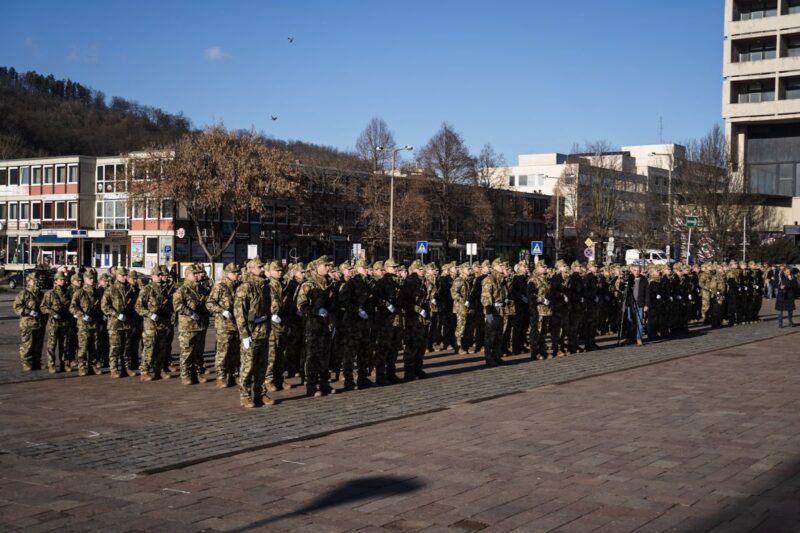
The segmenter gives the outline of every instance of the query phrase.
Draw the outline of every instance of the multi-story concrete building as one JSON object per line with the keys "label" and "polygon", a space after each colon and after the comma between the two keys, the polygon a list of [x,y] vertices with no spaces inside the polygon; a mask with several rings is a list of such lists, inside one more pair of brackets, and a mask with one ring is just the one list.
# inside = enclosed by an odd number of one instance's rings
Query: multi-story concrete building
{"label": "multi-story concrete building", "polygon": [[791,224],[800,219],[800,0],[725,0],[722,115],[726,122],[726,131],[731,148],[734,170],[742,172],[747,192],[760,194],[773,204],[779,207],[785,224]]}

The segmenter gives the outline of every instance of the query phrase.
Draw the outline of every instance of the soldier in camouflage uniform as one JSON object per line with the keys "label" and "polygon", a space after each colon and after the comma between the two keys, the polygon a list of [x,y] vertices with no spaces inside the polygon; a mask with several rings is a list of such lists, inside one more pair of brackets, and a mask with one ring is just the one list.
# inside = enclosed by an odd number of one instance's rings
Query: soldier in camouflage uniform
{"label": "soldier in camouflage uniform", "polygon": [[583,337],[586,351],[598,350],[599,346],[595,343],[595,338],[597,334],[600,308],[602,301],[597,274],[597,264],[593,261],[589,261],[587,265],[587,271],[583,277],[583,295],[585,303]]}
{"label": "soldier in camouflage uniform", "polygon": [[395,279],[396,265],[392,259],[388,259],[385,263],[376,262],[373,266],[376,278],[373,294],[375,310],[375,327],[377,340],[374,355],[374,363],[376,375],[376,385],[380,386],[400,381],[396,374],[395,368],[397,356],[402,340],[402,321],[400,313],[399,302],[400,289],[398,281]]}
{"label": "soldier in camouflage uniform", "polygon": [[552,355],[553,357],[566,355],[566,348],[564,340],[566,332],[570,322],[570,308],[571,280],[566,263],[560,260],[556,262],[555,272],[550,278],[550,285],[547,298],[551,304],[552,309],[550,322],[551,328],[551,335]]}
{"label": "soldier in camouflage uniform", "polygon": [[455,350],[457,346],[455,338],[456,317],[453,307],[454,305],[451,291],[454,280],[458,275],[457,267],[455,262],[451,262],[443,267],[442,275],[439,279],[436,298],[439,311],[442,348],[445,349],[449,347]]}
{"label": "soldier in camouflage uniform", "polygon": [[235,294],[240,283],[239,279],[241,275],[238,266],[234,263],[229,263],[223,268],[224,278],[213,286],[206,303],[207,310],[215,316],[216,343],[215,364],[216,387],[221,388],[233,386],[239,366],[240,340],[237,325],[233,314]]}
{"label": "soldier in camouflage uniform", "polygon": [[135,315],[133,292],[128,283],[128,270],[124,267],[117,267],[115,283],[105,290],[101,300],[101,308],[107,319],[109,338],[109,360],[110,376],[115,379],[121,377],[122,372],[129,376],[135,376],[135,371],[131,368],[130,353],[131,318]]}
{"label": "soldier in camouflage uniform", "polygon": [[[356,386],[360,389],[369,387],[373,385],[368,376],[370,363],[369,313],[370,295],[366,281],[367,277],[366,264],[365,259],[358,259],[355,264],[356,272],[352,273],[346,271],[344,283],[340,289],[337,301],[340,324],[341,347],[343,360],[342,364],[344,379],[344,390],[351,390]],[[357,365],[358,374],[357,381],[354,381],[353,370]]]}
{"label": "soldier in camouflage uniform", "polygon": [[471,286],[472,291],[470,295],[470,307],[473,311],[472,316],[471,336],[474,343],[474,353],[477,353],[484,348],[485,330],[486,323],[485,322],[484,309],[481,303],[482,287],[483,281],[489,274],[491,270],[491,266],[489,260],[484,260],[481,264],[476,263],[473,268],[474,276],[474,280]]}
{"label": "soldier in camouflage uniform", "polygon": [[[74,317],[70,312],[68,319],[70,324],[69,331],[70,334],[67,340],[66,349],[66,362],[73,368],[77,369],[78,365],[76,358],[78,347],[78,340],[77,336],[78,332],[78,324]],[[75,293],[81,290],[82,286],[82,277],[78,274],[72,274],[70,278],[70,284],[68,292],[70,304]]]}
{"label": "soldier in camouflage uniform", "polygon": [[97,288],[96,270],[88,269],[84,274],[84,283],[82,288],[73,293],[70,308],[70,312],[77,322],[78,326],[78,343],[77,358],[79,373],[83,377],[101,371],[94,369],[100,366],[101,353],[100,332],[104,317],[101,307],[102,292]]}
{"label": "soldier in camouflage uniform", "polygon": [[[71,364],[66,358],[67,345],[71,334],[70,330],[72,326],[70,319],[69,308],[71,301],[71,295],[66,282],[66,277],[64,273],[59,271],[54,275],[54,287],[44,294],[41,304],[41,310],[43,314],[48,315],[47,344],[48,372],[53,373],[66,370],[71,371]],[[57,360],[56,351],[58,351],[59,360]]]}
{"label": "soldier in camouflage uniform", "polygon": [[530,323],[530,311],[528,303],[529,299],[527,293],[528,277],[528,266],[526,262],[520,261],[515,268],[516,272],[509,280],[509,295],[510,303],[509,310],[512,305],[514,309],[514,314],[509,316],[509,324],[507,327],[507,331],[504,336],[504,347],[510,346],[511,353],[515,355],[523,353],[525,346],[526,339],[525,339]]}
{"label": "soldier in camouflage uniform", "polygon": [[286,329],[283,324],[289,313],[289,307],[287,303],[287,296],[281,283],[282,271],[281,264],[275,260],[267,265],[267,273],[270,295],[271,328],[268,343],[268,360],[265,379],[265,389],[270,392],[279,391],[289,387],[284,380],[284,372],[286,365]]}
{"label": "soldier in camouflage uniform", "polygon": [[142,334],[143,345],[141,361],[139,367],[141,381],[149,381],[160,378],[163,363],[160,359],[165,351],[166,331],[170,326],[173,309],[172,300],[170,296],[164,294],[163,288],[164,284],[163,272],[160,266],[154,266],[151,271],[151,281],[139,293],[135,307],[136,312],[143,319]]}
{"label": "soldier in camouflage uniform", "polygon": [[569,320],[567,329],[568,347],[568,353],[573,354],[583,351],[580,345],[580,338],[584,328],[584,321],[586,301],[585,302],[582,266],[578,261],[574,261],[571,266],[572,270],[570,275],[569,292]]}
{"label": "soldier in camouflage uniform", "polygon": [[435,346],[442,342],[441,327],[441,319],[438,296],[439,288],[439,276],[435,263],[428,263],[424,268],[420,275],[427,294],[426,298],[428,302],[429,310],[429,316],[427,320],[429,324],[426,334],[428,351],[433,351]]}
{"label": "soldier in camouflage uniform", "polygon": [[468,353],[471,343],[468,329],[471,325],[470,321],[472,312],[470,300],[472,279],[469,264],[462,264],[459,269],[459,273],[454,279],[450,291],[451,299],[453,303],[453,310],[456,320],[456,324],[454,333],[455,337],[455,346],[454,348],[456,355],[461,351]]}
{"label": "soldier in camouflage uniform", "polygon": [[502,360],[503,336],[503,310],[508,300],[508,287],[505,281],[507,275],[506,264],[499,258],[493,261],[490,273],[485,276],[481,283],[481,304],[485,318],[485,346],[484,355],[486,367],[493,367],[506,363]]}
{"label": "soldier in camouflage uniform", "polygon": [[287,377],[293,377],[299,373],[304,382],[304,371],[302,361],[302,322],[296,306],[298,290],[304,279],[304,272],[303,263],[291,266],[287,272],[284,291],[286,295],[287,311],[283,324],[286,329],[286,359]]}
{"label": "soldier in camouflage uniform", "polygon": [[248,271],[245,280],[238,287],[235,294],[234,314],[242,342],[241,361],[239,376],[240,406],[247,408],[259,407],[263,403],[270,405],[275,402],[262,390],[266,372],[270,321],[270,302],[269,285],[264,277],[264,264],[258,257],[247,262]]}
{"label": "soldier in camouflage uniform", "polygon": [[[41,345],[36,342],[36,338],[42,336],[43,322],[41,306],[43,296],[38,286],[38,281],[35,273],[31,272],[25,278],[26,285],[16,297],[13,306],[14,312],[20,319],[20,345],[19,350],[22,367],[25,372],[41,368]],[[39,352],[35,351],[38,346]]]}
{"label": "soldier in camouflage uniform", "polygon": [[303,336],[305,359],[306,390],[307,395],[319,397],[335,393],[329,384],[330,346],[332,329],[329,308],[332,303],[329,284],[327,276],[332,264],[327,256],[322,256],[310,264],[306,279],[298,290],[297,306],[303,317]]}
{"label": "soldier in camouflage uniform", "polygon": [[[131,328],[128,359],[130,362],[130,368],[134,370],[139,370],[139,359],[140,347],[142,342],[143,326],[143,319],[137,312],[131,318]],[[128,276],[128,282],[131,289],[134,302],[138,301],[139,295],[143,287],[141,279],[137,271],[130,269]]]}
{"label": "soldier in camouflage uniform", "polygon": [[[95,370],[97,374],[102,374],[102,368],[108,366],[109,360],[110,347],[107,320],[107,316],[103,313],[102,319],[98,326],[99,357],[95,364]],[[102,297],[105,292],[113,283],[114,280],[109,273],[104,273],[98,276],[97,287],[100,293],[102,303]]]}
{"label": "soldier in camouflage uniform", "polygon": [[[159,343],[163,347],[163,351],[157,358],[161,365],[160,369],[161,379],[170,379],[172,368],[172,346],[174,338],[175,328],[178,319],[173,305],[171,316],[165,318],[162,323],[164,339],[163,343]],[[176,283],[169,268],[164,265],[161,266],[162,289],[162,294],[167,298],[172,299],[177,288]]]}
{"label": "soldier in camouflage uniform", "polygon": [[528,282],[527,293],[530,322],[530,357],[539,360],[548,357],[545,339],[550,329],[550,322],[552,313],[551,304],[548,295],[550,288],[550,283],[546,266],[543,261],[539,261],[536,265],[534,273]]}
{"label": "soldier in camouflage uniform", "polygon": [[206,383],[205,369],[203,355],[206,333],[209,323],[209,315],[206,303],[208,296],[207,287],[203,282],[204,269],[196,265],[192,265],[185,270],[185,281],[176,291],[173,296],[173,305],[178,317],[180,353],[180,366],[181,384],[190,385],[196,381],[200,383]]}
{"label": "soldier in camouflage uniform", "polygon": [[400,306],[404,313],[404,381],[427,378],[426,373],[422,370],[426,343],[426,334],[429,324],[429,305],[428,298],[429,290],[423,278],[424,274],[424,267],[421,261],[416,260],[409,266],[409,273],[400,290]]}

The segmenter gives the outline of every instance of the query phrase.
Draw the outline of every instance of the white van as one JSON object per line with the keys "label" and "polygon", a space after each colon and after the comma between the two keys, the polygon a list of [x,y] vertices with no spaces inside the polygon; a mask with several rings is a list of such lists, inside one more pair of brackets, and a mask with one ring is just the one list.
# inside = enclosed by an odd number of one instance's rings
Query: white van
{"label": "white van", "polygon": [[665,252],[661,250],[651,249],[644,250],[630,249],[625,252],[625,261],[627,265],[648,265],[652,264],[659,265],[666,265],[671,263]]}

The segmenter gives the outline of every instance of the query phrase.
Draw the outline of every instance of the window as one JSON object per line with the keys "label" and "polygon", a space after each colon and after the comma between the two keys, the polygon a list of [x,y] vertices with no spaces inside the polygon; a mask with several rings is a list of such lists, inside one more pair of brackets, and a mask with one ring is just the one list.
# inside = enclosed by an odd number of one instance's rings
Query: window
{"label": "window", "polygon": [[151,219],[158,219],[158,212],[159,208],[158,203],[154,200],[148,200],[146,203],[146,218]]}
{"label": "window", "polygon": [[72,165],[68,167],[68,183],[77,183],[78,179],[78,169],[77,165]]}
{"label": "window", "polygon": [[103,181],[104,179],[104,167],[99,165],[96,169],[96,181]]}
{"label": "window", "polygon": [[145,215],[145,201],[141,200],[138,200],[133,203],[133,211],[132,218],[137,219],[143,219]]}
{"label": "window", "polygon": [[[0,222],[4,222],[6,220],[7,216],[7,204],[5,203],[0,203]],[[798,168],[800,169],[800,165]]]}
{"label": "window", "polygon": [[787,100],[800,98],[800,79],[794,79],[790,80],[785,80],[785,89],[784,98]]}
{"label": "window", "polygon": [[741,84],[737,88],[738,97],[737,100],[738,103],[755,103],[773,101],[775,97],[774,82],[750,82]]}
{"label": "window", "polygon": [[528,176],[518,176],[518,185],[521,186],[528,186]]}
{"label": "window", "polygon": [[127,200],[104,200],[96,203],[96,229],[128,229],[127,206]]}
{"label": "window", "polygon": [[56,167],[56,182],[57,184],[61,184],[65,183],[65,179],[66,169],[63,165]]}
{"label": "window", "polygon": [[55,202],[55,219],[60,221],[66,219],[66,202],[60,201],[62,202]]}
{"label": "window", "polygon": [[19,205],[19,214],[20,220],[24,220],[25,221],[29,220],[30,216],[29,209],[29,203],[25,202],[21,202]]}
{"label": "window", "polygon": [[174,204],[173,200],[161,200],[161,219],[169,219],[173,218],[174,214]]}
{"label": "window", "polygon": [[35,185],[40,185],[42,182],[42,168],[40,167],[33,167],[32,170],[32,179],[31,183]]}
{"label": "window", "polygon": [[737,2],[736,6],[738,7],[738,20],[752,20],[775,16],[777,15],[777,0],[756,0],[748,2],[744,1]]}
{"label": "window", "polygon": [[30,167],[25,166],[27,167],[21,167],[20,172],[20,185],[29,185],[30,183]]}
{"label": "window", "polygon": [[43,220],[48,220],[48,221],[53,219],[53,202],[44,202],[43,205]]}
{"label": "window", "polygon": [[513,187],[515,184],[515,176],[511,175],[509,175],[508,182],[509,186]]}
{"label": "window", "polygon": [[77,220],[77,208],[78,206],[76,201],[70,201],[72,202],[68,202],[67,207],[67,215],[68,220]]}
{"label": "window", "polygon": [[146,254],[154,254],[158,253],[158,237],[147,237],[146,240]]}
{"label": "window", "polygon": [[12,168],[10,169],[9,170],[9,184],[10,186],[14,186],[18,185],[19,177],[19,172],[17,168]]}
{"label": "window", "polygon": [[44,184],[52,184],[53,182],[53,167],[51,166],[46,166],[48,167],[44,167]]}
{"label": "window", "polygon": [[774,42],[756,42],[752,43],[742,43],[738,45],[739,56],[737,61],[741,62],[756,61],[770,59],[774,59],[776,56],[776,47]]}
{"label": "window", "polygon": [[788,0],[787,13],[788,14],[795,14],[800,13],[800,0]]}
{"label": "window", "polygon": [[31,220],[41,220],[41,212],[42,206],[41,202],[32,202],[31,205]]}
{"label": "window", "polygon": [[750,165],[750,187],[752,193],[775,194],[777,173],[777,165]]}
{"label": "window", "polygon": [[18,220],[18,204],[16,203],[9,203],[9,220]]}
{"label": "window", "polygon": [[8,185],[8,169],[6,168],[0,168],[0,186],[4,186]]}

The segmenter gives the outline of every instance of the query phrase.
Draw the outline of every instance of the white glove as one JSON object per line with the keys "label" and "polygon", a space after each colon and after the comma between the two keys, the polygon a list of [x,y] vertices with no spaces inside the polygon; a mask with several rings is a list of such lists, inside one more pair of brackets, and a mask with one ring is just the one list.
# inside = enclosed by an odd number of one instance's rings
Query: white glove
{"label": "white glove", "polygon": [[543,299],[543,303],[545,306],[549,306],[550,305],[550,301],[546,298]]}
{"label": "white glove", "polygon": [[437,303],[437,301],[435,298],[431,300],[431,304],[434,305],[438,304]]}
{"label": "white glove", "polygon": [[242,339],[242,344],[244,348],[245,349],[249,349],[251,345],[252,341],[252,338],[250,337],[246,337]]}
{"label": "white glove", "polygon": [[119,321],[124,322],[127,320],[126,316],[122,313],[120,313],[117,318]]}
{"label": "white glove", "polygon": [[395,307],[391,304],[387,304],[386,307],[389,311],[390,313],[394,313],[395,311]]}
{"label": "white glove", "polygon": [[365,320],[368,319],[368,315],[366,311],[362,309],[359,309],[358,311],[358,315],[361,319]]}
{"label": "white glove", "polygon": [[524,303],[527,304],[529,301],[527,297],[526,296],[522,296],[521,298]]}
{"label": "white glove", "polygon": [[92,321],[91,317],[87,314],[84,314],[82,318],[83,321],[86,322],[90,322]]}
{"label": "white glove", "polygon": [[594,297],[594,302],[597,303],[599,303],[599,297],[597,296]]}
{"label": "white glove", "polygon": [[317,315],[322,318],[326,318],[328,316],[328,312],[327,309],[323,308],[321,308],[317,311]]}
{"label": "white glove", "polygon": [[465,301],[465,306],[466,308],[470,308],[470,303],[468,300],[466,303]]}
{"label": "white glove", "polygon": [[153,322],[157,322],[158,320],[158,315],[156,313],[152,313],[150,316],[150,318]]}
{"label": "white glove", "polygon": [[222,315],[225,319],[230,320],[232,319],[232,314],[227,310],[223,310]]}
{"label": "white glove", "polygon": [[266,321],[267,320],[267,316],[265,315],[263,315],[258,317],[254,320],[254,324],[260,324]]}
{"label": "white glove", "polygon": [[29,316],[34,317],[32,318],[37,318],[39,315],[38,311],[32,310],[29,312]]}
{"label": "white glove", "polygon": [[331,338],[334,338],[336,334],[336,329],[334,326],[332,329],[332,333]]}
{"label": "white glove", "polygon": [[193,321],[199,321],[200,318],[198,314],[194,312],[193,312],[190,317]]}
{"label": "white glove", "polygon": [[427,318],[428,315],[426,310],[422,309],[419,313],[423,318]]}
{"label": "white glove", "polygon": [[688,300],[691,301],[692,301],[692,295],[688,295]]}
{"label": "white glove", "polygon": [[61,315],[58,313],[54,313],[53,315],[53,319],[56,320],[61,320]]}
{"label": "white glove", "polygon": [[272,322],[276,324],[280,324],[281,323],[281,319],[277,314],[273,314],[271,318]]}
{"label": "white glove", "polygon": [[563,296],[564,300],[565,303],[569,303],[569,299],[568,296],[565,295]]}
{"label": "white glove", "polygon": [[488,324],[492,324],[494,321],[494,316],[493,314],[490,314],[486,315],[486,323]]}
{"label": "white glove", "polygon": [[501,309],[503,307],[503,303],[497,302],[493,304],[494,305],[496,309]]}
{"label": "white glove", "polygon": [[661,295],[660,294],[656,296],[656,299],[659,300],[661,299]]}

